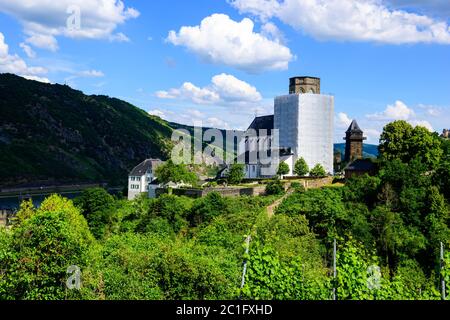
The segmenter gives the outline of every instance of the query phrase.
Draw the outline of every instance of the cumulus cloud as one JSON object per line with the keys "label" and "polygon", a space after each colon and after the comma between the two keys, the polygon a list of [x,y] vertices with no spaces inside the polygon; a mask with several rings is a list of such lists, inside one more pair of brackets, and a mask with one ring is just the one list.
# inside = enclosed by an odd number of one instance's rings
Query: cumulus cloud
{"label": "cumulus cloud", "polygon": [[22,58],[16,54],[9,54],[9,47],[5,40],[4,34],[0,32],[0,73],[12,73],[29,79],[47,83],[50,82],[47,78],[43,77],[48,71],[42,67],[36,67],[28,66],[26,62]]}
{"label": "cumulus cloud", "polygon": [[160,91],[156,92],[156,97],[163,99],[175,99],[188,100],[197,104],[216,104],[220,105],[233,104],[249,104],[256,103],[262,100],[262,97],[255,87],[231,75],[223,73],[212,78],[210,85],[202,88],[195,85],[189,82],[185,82],[180,88],[174,88],[167,91]]}
{"label": "cumulus cloud", "polygon": [[388,105],[384,112],[367,115],[367,118],[371,120],[387,121],[404,120],[408,120],[415,116],[414,110],[410,109],[406,104],[401,101],[397,101],[392,105]]}
{"label": "cumulus cloud", "polygon": [[269,32],[274,36],[277,31],[271,26],[266,26],[265,34],[254,32],[254,24],[252,20],[246,18],[239,22],[232,20],[229,16],[222,14],[214,14],[202,20],[200,26],[183,26],[178,32],[170,30],[167,40],[170,43],[177,46],[183,46],[207,62],[217,64],[222,64],[252,73],[257,73],[269,70],[286,70],[289,64],[294,58],[289,48],[281,44],[279,40],[269,39],[266,34]]}
{"label": "cumulus cloud", "polygon": [[278,18],[285,23],[318,39],[331,39],[357,41],[369,41],[392,44],[425,43],[431,43],[450,44],[450,28],[447,22],[434,19],[428,16],[391,8],[379,0],[355,0],[351,1],[345,0],[229,0],[230,3],[242,13],[248,13],[258,16],[262,19]]}
{"label": "cumulus cloud", "polygon": [[[409,123],[414,126],[421,126],[426,128],[432,132],[435,131],[430,121],[430,117],[436,117],[426,113],[419,113],[414,110],[401,101],[397,101],[392,105],[388,105],[385,111],[378,113],[367,115],[366,118],[370,121],[374,121],[382,126],[388,122],[399,120],[403,120]],[[425,109],[424,105],[419,105],[418,108]]]}
{"label": "cumulus cloud", "polygon": [[139,12],[135,8],[126,7],[122,0],[60,0],[56,1],[50,0],[33,1],[29,0],[0,0],[0,12],[6,13],[18,19],[23,26],[24,32],[27,36],[26,42],[36,47],[53,51],[58,50],[57,36],[63,36],[73,38],[104,39],[108,39],[112,41],[126,41],[129,39],[122,33],[116,33],[117,27],[129,20],[139,16]]}
{"label": "cumulus cloud", "polygon": [[352,122],[352,121],[346,113],[341,113],[343,112],[336,114],[336,119],[335,124],[336,122],[336,127],[340,129],[347,129],[350,125]]}

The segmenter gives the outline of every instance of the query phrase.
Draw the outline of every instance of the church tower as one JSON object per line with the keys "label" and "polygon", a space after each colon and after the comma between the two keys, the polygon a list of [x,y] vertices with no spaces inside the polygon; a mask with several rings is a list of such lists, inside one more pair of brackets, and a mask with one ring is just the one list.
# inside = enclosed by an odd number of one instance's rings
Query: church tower
{"label": "church tower", "polygon": [[354,119],[346,133],[345,141],[346,139],[346,143],[345,162],[352,162],[355,160],[363,158],[363,141],[367,139],[364,135],[357,122]]}
{"label": "church tower", "polygon": [[321,92],[320,78],[312,77],[294,77],[290,79],[289,94],[304,94],[308,93],[313,94],[320,94]]}

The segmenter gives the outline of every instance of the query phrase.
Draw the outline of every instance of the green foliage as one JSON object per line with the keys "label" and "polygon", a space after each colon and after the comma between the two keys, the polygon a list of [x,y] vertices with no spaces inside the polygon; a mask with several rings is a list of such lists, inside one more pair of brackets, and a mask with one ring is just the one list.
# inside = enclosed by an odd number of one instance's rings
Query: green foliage
{"label": "green foliage", "polygon": [[176,165],[172,160],[168,160],[165,164],[159,166],[156,170],[156,176],[159,181],[164,184],[173,183],[184,183],[193,185],[198,182],[198,176],[193,172],[189,171],[185,164],[180,164]]}
{"label": "green foliage", "polygon": [[306,176],[310,171],[308,166],[304,158],[301,158],[297,160],[294,167],[294,173],[298,176]]}
{"label": "green foliage", "polygon": [[312,170],[311,168],[310,175],[312,177],[325,177],[327,174],[324,168],[321,164],[317,164]]}
{"label": "green foliage", "polygon": [[222,197],[219,193],[213,192],[210,193],[204,198],[196,200],[191,211],[189,218],[192,224],[197,226],[203,223],[212,221],[216,217],[227,212],[227,203],[226,199]]}
{"label": "green foliage", "polygon": [[288,164],[284,162],[283,162],[281,163],[280,163],[278,168],[277,173],[279,176],[283,176],[286,175],[290,173],[290,169]]}
{"label": "green foliage", "polygon": [[261,244],[257,239],[252,245],[249,255],[248,268],[246,276],[246,283],[242,291],[242,296],[247,299],[266,300],[317,300],[329,298],[329,284],[325,277],[319,278],[314,278],[311,274],[307,272],[306,266],[299,257],[295,258],[289,261],[282,261],[276,251],[270,246]]}
{"label": "green foliage", "polygon": [[31,199],[22,202],[16,215],[16,219],[18,223],[21,223],[30,218],[34,215],[36,210],[35,209],[33,203]]}
{"label": "green foliage", "polygon": [[237,185],[241,183],[245,176],[244,167],[244,165],[240,164],[232,164],[229,169],[228,175],[227,176],[227,180],[229,184],[233,185]]}
{"label": "green foliage", "polygon": [[92,290],[97,292],[99,298],[111,300],[132,300],[143,299],[158,300],[167,299],[172,300],[233,299],[239,274],[236,263],[231,255],[224,250],[218,249],[212,250],[204,246],[196,244],[192,241],[173,240],[154,235],[139,235],[127,233],[111,237],[104,245],[101,254],[103,258],[100,264],[89,270],[88,273],[93,275]]}
{"label": "green foliage", "polygon": [[408,163],[415,158],[419,158],[427,167],[432,168],[438,164],[443,154],[443,151],[441,147],[442,142],[436,133],[429,132],[426,128],[420,126],[414,127],[405,121],[396,121],[387,125],[386,125],[381,136],[379,149],[381,159],[389,161],[394,160],[399,160],[404,163]]}
{"label": "green foliage", "polygon": [[[444,243],[447,254],[442,275],[450,284],[450,227],[450,212],[448,198],[448,151],[442,143],[442,159],[436,163],[439,152],[424,153],[424,146],[434,147],[429,141],[430,134],[423,130],[395,125],[386,131],[386,137],[395,132],[383,148],[384,155],[380,156],[380,172],[375,176],[364,176],[350,179],[345,186],[306,190],[299,184],[292,183],[294,192],[282,200],[273,217],[268,217],[266,208],[279,200],[279,196],[225,198],[214,192],[198,200],[166,194],[156,200],[141,196],[132,201],[114,200],[103,189],[88,190],[76,201],[78,208],[69,201],[57,196],[50,197],[37,210],[29,203],[22,204],[16,223],[11,229],[0,229],[0,299],[237,299],[240,295],[245,299],[276,299],[325,300],[331,298],[332,288],[336,287],[338,300],[368,300],[374,299],[397,300],[440,299],[439,281],[440,275],[439,244]],[[66,269],[70,264],[82,268],[82,287],[80,291],[65,290]],[[332,242],[337,239],[337,279],[332,276]],[[239,290],[243,261],[247,261],[248,270],[244,290]],[[253,237],[248,255],[244,254],[243,240],[249,234]],[[108,220],[95,220],[96,212],[108,213]],[[276,181],[267,188],[277,191],[282,182]],[[403,143],[398,134],[410,135]],[[83,211],[88,224],[78,209]],[[99,240],[93,239],[92,230]],[[406,130],[402,134],[397,126]]]}
{"label": "green foliage", "polygon": [[6,250],[2,248],[1,265],[6,267],[0,280],[0,299],[22,299],[55,300],[68,298],[65,286],[67,276],[66,272],[69,267],[75,265],[81,268],[88,266],[90,260],[89,249],[96,244],[88,228],[86,221],[72,202],[55,195],[46,199],[32,217],[23,221],[13,228],[9,245]]}
{"label": "green foliage", "polygon": [[280,180],[275,180],[268,183],[265,191],[266,195],[281,195],[285,193],[285,188],[283,184]]}
{"label": "green foliage", "polygon": [[86,219],[93,235],[99,239],[104,237],[112,229],[113,225],[117,220],[117,216],[115,214],[115,210],[114,199],[107,191],[102,188],[95,188],[91,189],[88,189],[82,192],[80,196],[74,200],[74,204],[78,207]]}

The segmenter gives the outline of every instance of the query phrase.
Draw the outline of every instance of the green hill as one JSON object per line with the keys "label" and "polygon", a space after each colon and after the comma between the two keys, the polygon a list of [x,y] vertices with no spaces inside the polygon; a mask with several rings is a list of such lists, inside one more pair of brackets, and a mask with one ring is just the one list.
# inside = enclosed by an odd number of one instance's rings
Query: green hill
{"label": "green hill", "polygon": [[[168,159],[172,145],[170,138],[174,129],[185,129],[192,132],[192,127],[167,122],[140,109],[126,102],[105,96],[88,95],[64,85],[51,85],[29,80],[10,74],[0,74],[0,187],[35,184],[40,185],[48,185],[64,183],[106,182],[112,184],[123,185],[130,170],[144,159],[149,158]],[[377,147],[366,144],[364,148],[366,156],[377,156]],[[334,147],[344,152],[345,144],[338,144]]]}
{"label": "green hill", "polygon": [[151,116],[144,111],[120,100],[103,96],[88,96],[67,86],[46,84],[27,80],[11,74],[0,74],[0,186],[15,185],[40,181],[40,183],[96,182],[105,181],[113,184],[123,182],[127,172],[144,159],[149,157],[166,158],[170,150],[170,137],[173,130],[166,122],[157,117]]}
{"label": "green hill", "polygon": [[[377,145],[365,144],[363,146],[363,153],[364,157],[370,158],[374,158],[378,157],[378,147]],[[340,151],[343,157],[345,154],[346,143],[339,143],[339,144],[335,144],[334,149],[335,147],[335,152],[338,151]]]}

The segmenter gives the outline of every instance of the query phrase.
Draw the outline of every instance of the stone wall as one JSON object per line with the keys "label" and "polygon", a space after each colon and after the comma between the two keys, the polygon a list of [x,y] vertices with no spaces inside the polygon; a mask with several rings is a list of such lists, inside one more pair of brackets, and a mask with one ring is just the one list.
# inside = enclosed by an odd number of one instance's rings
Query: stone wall
{"label": "stone wall", "polygon": [[[179,196],[185,196],[193,198],[199,198],[207,196],[210,192],[216,192],[220,194],[224,197],[252,196],[259,196],[265,194],[266,185],[258,185],[254,187],[242,188],[233,187],[223,188],[190,189],[186,188],[172,189],[172,194]],[[320,188],[333,183],[333,177],[326,177],[324,178],[305,178],[301,179],[295,178],[285,178],[286,187],[289,187],[291,183],[290,180],[296,180],[296,182],[300,182],[306,189]],[[156,190],[157,198],[163,194],[167,194],[170,190],[161,188]]]}
{"label": "stone wall", "polygon": [[[265,186],[256,186],[258,187],[246,188],[217,188],[195,189],[181,188],[172,190],[172,194],[179,196],[185,196],[193,198],[199,198],[207,196],[209,193],[216,192],[220,194],[224,197],[252,196],[257,196],[265,194]],[[163,194],[166,194],[170,191],[161,188],[156,190],[157,197]]]}

